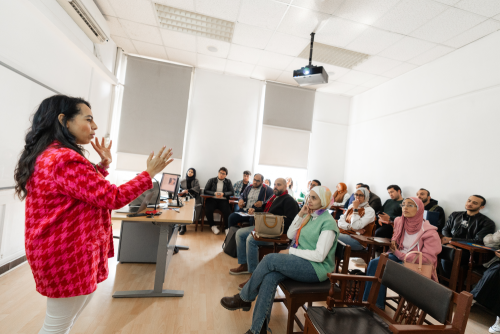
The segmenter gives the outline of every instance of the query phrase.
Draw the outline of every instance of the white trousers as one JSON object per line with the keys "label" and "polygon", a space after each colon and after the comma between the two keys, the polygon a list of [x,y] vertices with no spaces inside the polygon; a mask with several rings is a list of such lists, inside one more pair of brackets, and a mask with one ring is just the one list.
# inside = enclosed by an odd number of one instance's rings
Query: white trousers
{"label": "white trousers", "polygon": [[91,293],[92,294],[66,298],[47,298],[47,308],[45,320],[42,328],[39,332],[39,334],[68,334],[83,310],[88,304],[92,298],[95,292]]}

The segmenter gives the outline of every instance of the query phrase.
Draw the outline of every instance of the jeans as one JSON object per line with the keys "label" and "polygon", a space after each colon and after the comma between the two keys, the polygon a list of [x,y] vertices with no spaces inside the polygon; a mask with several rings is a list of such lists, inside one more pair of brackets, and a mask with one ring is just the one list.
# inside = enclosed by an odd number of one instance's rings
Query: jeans
{"label": "jeans", "polygon": [[231,228],[232,226],[236,226],[240,223],[246,222],[250,222],[250,221],[252,217],[248,216],[242,216],[236,213],[239,212],[245,212],[241,209],[237,211],[235,209],[235,212],[229,215],[228,222],[228,228]]}
{"label": "jeans", "polygon": [[350,235],[346,234],[340,234],[338,238],[338,239],[346,244],[351,246],[351,250],[354,251],[360,251],[365,249],[358,241],[352,238],[351,237]]}
{"label": "jeans", "polygon": [[382,224],[382,226],[378,225],[377,226],[375,233],[375,237],[386,238],[387,238],[391,239],[393,235],[393,226],[389,224]]}
{"label": "jeans", "polygon": [[251,329],[251,333],[258,334],[267,319],[266,326],[269,323],[272,306],[278,284],[287,278],[302,282],[314,283],[319,281],[316,273],[312,265],[309,261],[294,255],[274,253],[265,256],[253,274],[240,293],[241,300],[251,302],[258,298],[254,309]]}
{"label": "jeans", "polygon": [[254,226],[249,226],[247,227],[241,228],[236,232],[236,237],[238,264],[247,264],[249,273],[253,273],[259,263],[259,257],[258,246],[273,245],[273,243],[268,242],[256,241],[250,233],[254,230]]}
{"label": "jeans", "polygon": [[221,199],[207,198],[205,202],[205,214],[207,218],[209,225],[212,226],[216,225],[213,218],[214,211],[217,209],[221,211],[224,219],[225,224],[228,224],[228,218],[231,213],[231,208],[228,200]]}
{"label": "jeans", "polygon": [[[376,304],[377,307],[383,310],[385,309],[385,301],[386,297],[387,287],[381,284]],[[374,276],[376,272],[380,257],[374,259],[369,262],[366,274],[368,276]],[[371,282],[367,282],[364,293],[363,297],[363,301],[367,301],[369,296],[372,283]],[[389,253],[389,260],[392,260],[398,263],[402,263],[402,261],[397,258],[393,253]]]}

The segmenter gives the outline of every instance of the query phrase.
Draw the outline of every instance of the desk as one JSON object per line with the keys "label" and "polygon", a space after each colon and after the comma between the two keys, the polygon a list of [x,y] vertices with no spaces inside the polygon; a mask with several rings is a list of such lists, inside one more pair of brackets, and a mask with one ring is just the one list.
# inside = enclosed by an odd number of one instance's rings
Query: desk
{"label": "desk", "polygon": [[[139,223],[153,223],[160,226],[160,232],[159,239],[156,262],[156,270],[153,290],[118,291],[113,294],[113,298],[130,298],[153,297],[180,297],[184,295],[184,291],[180,290],[163,290],[163,284],[165,279],[165,275],[173,255],[176,240],[178,233],[178,229],[177,224],[183,224],[185,225],[192,224],[195,204],[195,200],[186,201],[179,212],[172,210],[162,209],[162,214],[153,218],[141,217],[126,217],[127,214],[113,212],[111,219]],[[176,246],[181,249],[188,249],[188,247],[180,246]]]}
{"label": "desk", "polygon": [[[479,262],[485,262],[482,259],[483,254],[486,254],[490,252],[494,252],[493,250],[474,246],[455,241],[450,241],[450,245],[464,249],[469,251],[470,255],[466,280],[466,291],[470,293],[471,287],[472,269],[481,263],[475,263],[474,258],[474,253],[479,253],[480,258]],[[464,286],[460,286],[460,291]]]}
{"label": "desk", "polygon": [[360,235],[351,234],[350,236],[354,239],[361,243],[364,243],[368,245],[368,251],[371,255],[370,256],[370,260],[374,259],[375,257],[375,250],[376,246],[382,246],[383,248],[383,252],[385,252],[387,247],[391,246],[391,240],[388,238],[378,238],[376,239],[381,239],[385,242],[379,242],[372,240],[367,239],[372,237]]}

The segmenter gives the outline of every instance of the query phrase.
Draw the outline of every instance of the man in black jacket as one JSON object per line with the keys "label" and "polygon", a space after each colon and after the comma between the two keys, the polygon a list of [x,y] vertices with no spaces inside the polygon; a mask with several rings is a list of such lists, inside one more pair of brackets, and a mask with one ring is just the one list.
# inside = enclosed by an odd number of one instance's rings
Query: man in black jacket
{"label": "man in black jacket", "polygon": [[[293,197],[288,194],[287,189],[286,180],[282,178],[278,178],[274,184],[274,196],[269,199],[263,206],[253,209],[249,209],[248,213],[252,214],[255,212],[267,212],[276,215],[285,216],[284,221],[284,233],[286,234],[293,220],[299,211],[299,206]],[[254,220],[250,219],[251,226],[239,229],[236,234],[237,250],[238,261],[239,267],[230,270],[230,274],[237,275],[253,273],[259,262],[258,255],[258,247],[262,245],[272,245],[272,243],[256,241],[251,234],[254,229]],[[240,291],[248,280],[239,285]]]}
{"label": "man in black jacket", "polygon": [[[442,240],[442,244],[447,244],[451,241],[458,241],[471,242],[477,244],[483,244],[484,237],[489,234],[494,233],[496,227],[494,222],[486,216],[478,212],[485,207],[486,199],[479,195],[473,195],[468,198],[465,207],[466,211],[453,212],[448,218],[442,232],[443,236]],[[448,278],[451,273],[452,262],[448,261],[442,260],[443,269]],[[462,265],[466,265],[469,261],[470,253],[466,250],[462,248]]]}
{"label": "man in black jacket", "polygon": [[382,209],[382,205],[380,197],[371,191],[369,185],[365,184],[363,184],[363,187],[367,188],[370,194],[369,201],[369,205],[377,214]]}
{"label": "man in black jacket", "polygon": [[221,167],[218,172],[218,176],[208,180],[204,190],[204,194],[214,196],[213,198],[205,198],[205,214],[214,234],[219,234],[220,232],[215,223],[213,218],[213,214],[216,209],[219,209],[223,215],[225,224],[228,224],[228,218],[231,213],[231,208],[229,202],[229,198],[235,194],[231,180],[227,178],[228,171],[225,167]]}
{"label": "man in black jacket", "polygon": [[445,214],[443,208],[438,205],[438,201],[432,198],[431,199],[430,193],[427,189],[421,188],[416,194],[419,199],[423,202],[424,206],[424,210],[431,212],[438,212],[439,216],[438,221],[438,232],[441,236],[442,230],[445,224]]}

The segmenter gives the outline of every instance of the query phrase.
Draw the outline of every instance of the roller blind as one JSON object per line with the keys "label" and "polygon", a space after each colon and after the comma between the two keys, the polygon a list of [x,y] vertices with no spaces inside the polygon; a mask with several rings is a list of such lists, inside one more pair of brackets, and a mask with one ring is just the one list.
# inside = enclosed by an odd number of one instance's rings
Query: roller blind
{"label": "roller blind", "polygon": [[307,168],[309,147],[311,133],[307,131],[263,125],[262,129],[261,150],[260,148],[259,164],[265,165],[291,167],[298,168]]}
{"label": "roller blind", "polygon": [[264,109],[263,124],[267,125],[311,131],[312,129],[312,124],[315,95],[315,91],[307,89],[291,86],[268,82],[266,86]]}
{"label": "roller blind", "polygon": [[183,66],[136,57],[128,56],[127,63],[119,130],[118,145],[118,152],[147,155],[153,150],[157,151],[163,144],[173,148],[173,158],[181,159],[183,149],[185,128],[188,105],[192,68]]}

